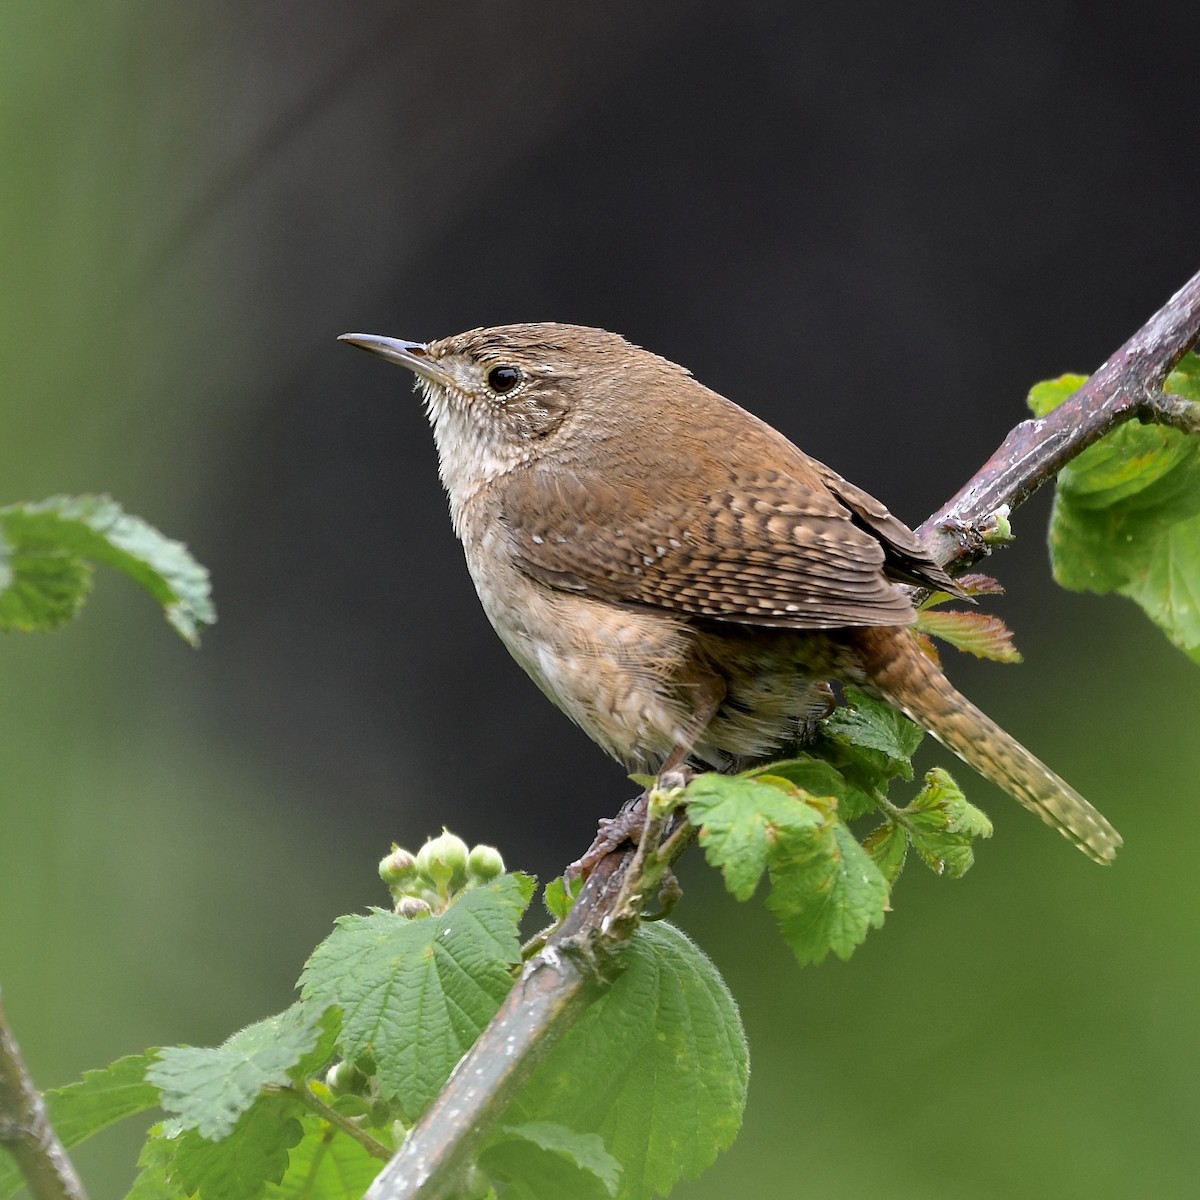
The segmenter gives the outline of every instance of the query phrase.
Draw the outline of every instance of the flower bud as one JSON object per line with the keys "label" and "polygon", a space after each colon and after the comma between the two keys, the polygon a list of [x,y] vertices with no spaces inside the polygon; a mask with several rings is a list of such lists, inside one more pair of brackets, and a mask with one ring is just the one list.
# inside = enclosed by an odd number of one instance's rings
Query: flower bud
{"label": "flower bud", "polygon": [[351,1062],[343,1060],[332,1064],[325,1075],[325,1084],[335,1096],[354,1094],[360,1094],[366,1089],[367,1077]]}
{"label": "flower bud", "polygon": [[503,860],[498,850],[493,847],[483,844],[472,847],[467,862],[467,871],[469,878],[478,883],[486,883],[502,874],[504,870]]}
{"label": "flower bud", "polygon": [[466,879],[468,848],[463,840],[444,829],[442,835],[426,842],[418,853],[416,861],[419,869],[433,881],[440,891],[462,885]]}
{"label": "flower bud", "polygon": [[395,905],[395,913],[405,919],[414,919],[431,916],[432,911],[431,905],[425,900],[415,896],[407,895],[398,899]]}
{"label": "flower bud", "polygon": [[417,869],[417,859],[405,849],[393,844],[391,852],[380,861],[378,870],[381,880],[390,887],[394,888],[411,880],[415,877]]}

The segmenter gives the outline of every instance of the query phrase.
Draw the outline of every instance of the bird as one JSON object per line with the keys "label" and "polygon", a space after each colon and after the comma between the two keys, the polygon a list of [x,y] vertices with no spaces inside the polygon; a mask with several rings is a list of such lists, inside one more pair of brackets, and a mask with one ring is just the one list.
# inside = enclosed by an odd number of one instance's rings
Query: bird
{"label": "bird", "polygon": [[631,769],[672,770],[689,763],[725,771],[778,754],[828,702],[830,680],[859,687],[897,708],[1097,862],[1111,863],[1123,839],[1108,821],[1067,783],[958,691],[913,637],[913,587],[963,594],[915,533],[876,499],[803,451],[772,426],[697,381],[688,370],[609,331],[567,324],[535,322],[476,329],[425,343],[374,334],[345,334],[338,339],[411,370],[431,424],[452,521],[483,609],[506,648],[544,693],[604,750]]}

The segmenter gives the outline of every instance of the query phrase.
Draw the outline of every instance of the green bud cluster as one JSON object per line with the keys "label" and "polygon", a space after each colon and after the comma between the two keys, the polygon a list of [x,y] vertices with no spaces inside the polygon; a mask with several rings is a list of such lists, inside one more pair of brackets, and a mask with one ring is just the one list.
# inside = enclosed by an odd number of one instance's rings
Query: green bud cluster
{"label": "green bud cluster", "polygon": [[443,910],[457,894],[489,882],[504,873],[504,862],[495,847],[480,844],[471,848],[461,839],[444,828],[442,834],[427,841],[415,855],[395,844],[379,864],[380,877],[390,890],[396,914],[409,919],[418,919]]}

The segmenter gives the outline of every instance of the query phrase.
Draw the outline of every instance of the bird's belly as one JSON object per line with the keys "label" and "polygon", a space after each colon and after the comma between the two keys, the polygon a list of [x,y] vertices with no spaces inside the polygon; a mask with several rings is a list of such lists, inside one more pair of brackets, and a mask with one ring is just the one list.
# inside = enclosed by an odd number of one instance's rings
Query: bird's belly
{"label": "bird's belly", "polygon": [[[732,626],[699,629],[683,619],[661,611],[626,609],[536,584],[514,570],[514,578],[497,587],[491,577],[475,581],[485,612],[505,645],[539,688],[609,754],[631,767],[656,768],[679,745],[693,749],[697,757],[718,768],[746,760],[761,759],[795,739],[800,724],[828,704],[828,693],[820,681],[839,672],[829,658],[828,639],[789,632]],[[695,720],[715,699],[720,705],[703,728]]]}
{"label": "bird's belly", "polygon": [[500,586],[492,579],[474,580],[486,615],[511,654],[545,694],[609,754],[631,767],[654,767],[687,737],[692,713],[686,699],[689,676],[694,674],[691,633],[685,622],[664,614],[628,610],[543,586],[522,575]]}

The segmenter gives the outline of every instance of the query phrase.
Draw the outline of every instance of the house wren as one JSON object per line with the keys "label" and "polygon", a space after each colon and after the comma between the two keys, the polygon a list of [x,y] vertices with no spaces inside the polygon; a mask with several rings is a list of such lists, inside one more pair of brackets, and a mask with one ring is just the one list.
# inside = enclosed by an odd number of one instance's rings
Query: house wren
{"label": "house wren", "polygon": [[452,520],[484,610],[509,651],[549,698],[610,754],[631,767],[662,769],[693,759],[721,769],[766,756],[792,741],[805,718],[821,707],[830,678],[855,683],[886,699],[1099,862],[1111,861],[1122,839],[1100,813],[953,687],[910,634],[916,612],[901,582],[959,592],[914,533],[877,501],[801,451],[776,430],[701,384],[681,367],[598,329],[548,323],[479,329],[426,344],[352,333],[341,338],[414,371],[431,420]]}

